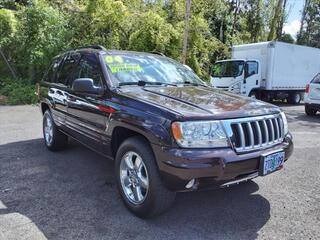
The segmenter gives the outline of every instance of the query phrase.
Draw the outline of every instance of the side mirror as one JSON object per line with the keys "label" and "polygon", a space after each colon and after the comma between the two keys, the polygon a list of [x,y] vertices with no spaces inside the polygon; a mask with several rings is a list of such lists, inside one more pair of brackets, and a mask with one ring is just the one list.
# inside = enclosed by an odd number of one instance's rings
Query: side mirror
{"label": "side mirror", "polygon": [[74,92],[92,94],[101,94],[103,93],[103,89],[99,87],[94,86],[93,80],[89,78],[79,78],[74,80],[72,85],[72,89]]}

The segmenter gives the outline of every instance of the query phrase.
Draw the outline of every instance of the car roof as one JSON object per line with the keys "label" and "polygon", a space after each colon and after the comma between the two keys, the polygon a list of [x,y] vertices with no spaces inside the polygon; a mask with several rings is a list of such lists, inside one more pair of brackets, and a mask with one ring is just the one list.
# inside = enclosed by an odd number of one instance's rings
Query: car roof
{"label": "car roof", "polygon": [[69,53],[85,53],[87,52],[101,54],[120,55],[136,55],[155,56],[166,57],[165,55],[159,52],[154,51],[152,52],[142,52],[134,51],[122,50],[104,49],[106,48],[101,49],[88,47],[79,47],[81,48],[70,49],[60,54],[55,57],[56,58],[63,56]]}

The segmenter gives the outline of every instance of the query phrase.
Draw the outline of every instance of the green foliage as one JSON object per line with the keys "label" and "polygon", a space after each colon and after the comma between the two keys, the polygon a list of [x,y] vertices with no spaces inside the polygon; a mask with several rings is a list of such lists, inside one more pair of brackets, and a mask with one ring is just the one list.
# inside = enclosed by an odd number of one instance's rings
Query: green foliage
{"label": "green foliage", "polygon": [[[0,88],[9,95],[12,103],[33,101],[13,97],[20,93],[25,96],[31,96],[32,85],[40,80],[52,58],[66,49],[73,48],[85,45],[100,44],[110,49],[117,49],[143,51],[158,51],[177,60],[181,60],[185,12],[185,0],[74,0],[23,0],[19,1],[4,0],[0,2],[0,46],[9,63],[22,80],[17,81],[17,85],[9,84],[8,88]],[[237,44],[266,41],[268,35],[278,35],[278,20],[283,18],[285,13],[280,5],[281,0],[192,0],[190,26],[188,42],[187,64],[204,79],[208,79],[209,68],[216,60],[230,57],[230,46]],[[308,0],[302,31],[298,38],[299,43],[320,47],[320,7],[319,0]],[[8,67],[0,57],[0,77],[9,76]],[[283,35],[280,40],[293,42],[289,35]],[[12,89],[15,85],[17,90]]]}
{"label": "green foliage", "polygon": [[10,39],[15,31],[16,27],[16,20],[14,15],[12,11],[10,10],[4,9],[0,9],[0,47],[7,43]]}
{"label": "green foliage", "polygon": [[0,96],[2,95],[7,97],[7,99],[6,103],[11,105],[26,104],[32,104],[37,102],[37,97],[35,94],[36,88],[35,90],[35,85],[29,84],[25,84],[26,81],[20,80],[14,81],[11,79],[1,79],[0,82]]}
{"label": "green foliage", "polygon": [[284,34],[284,36],[283,34],[279,40],[283,42],[292,43],[292,45],[295,41],[291,35],[289,34]]}

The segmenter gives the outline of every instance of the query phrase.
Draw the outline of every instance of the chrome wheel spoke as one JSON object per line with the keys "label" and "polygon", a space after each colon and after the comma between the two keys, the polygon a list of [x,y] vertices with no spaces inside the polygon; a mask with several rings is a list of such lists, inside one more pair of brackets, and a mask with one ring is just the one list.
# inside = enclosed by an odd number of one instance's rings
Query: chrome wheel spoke
{"label": "chrome wheel spoke", "polygon": [[132,159],[133,155],[132,154],[128,154],[125,158],[125,162],[128,169],[133,169],[134,167],[134,165]]}
{"label": "chrome wheel spoke", "polygon": [[131,184],[130,180],[128,176],[127,176],[123,178],[123,182],[125,186],[126,187],[130,187],[131,185]]}
{"label": "chrome wheel spoke", "polygon": [[141,158],[137,156],[137,157],[134,164],[135,169],[138,171],[141,169],[142,163],[142,159]]}
{"label": "chrome wheel spoke", "polygon": [[149,186],[147,177],[145,177],[141,175],[139,178],[140,178],[140,184],[142,188],[147,189],[148,189],[148,184]]}
{"label": "chrome wheel spoke", "polygon": [[141,188],[140,186],[136,186],[134,187],[133,188],[133,194],[136,201],[138,202],[142,200],[143,200],[144,196],[142,194]]}

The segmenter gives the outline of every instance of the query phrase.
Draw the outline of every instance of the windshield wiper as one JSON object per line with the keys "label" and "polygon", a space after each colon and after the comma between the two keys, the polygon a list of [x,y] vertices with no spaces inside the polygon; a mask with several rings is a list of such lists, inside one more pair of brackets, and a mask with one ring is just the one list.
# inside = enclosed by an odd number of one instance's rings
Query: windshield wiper
{"label": "windshield wiper", "polygon": [[177,84],[170,83],[164,82],[154,82],[148,81],[140,80],[137,82],[121,82],[120,81],[119,86],[130,85],[144,86],[149,85],[156,85],[163,86],[161,85],[177,86]]}

